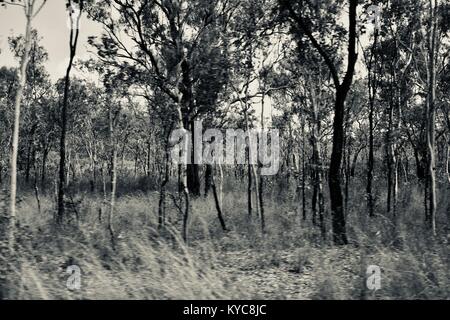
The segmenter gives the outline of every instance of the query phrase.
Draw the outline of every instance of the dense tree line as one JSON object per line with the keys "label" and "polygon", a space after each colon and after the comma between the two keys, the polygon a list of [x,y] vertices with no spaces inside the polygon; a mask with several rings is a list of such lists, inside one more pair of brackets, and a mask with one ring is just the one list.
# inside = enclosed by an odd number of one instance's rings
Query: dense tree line
{"label": "dense tree line", "polygon": [[[437,224],[450,209],[441,207],[437,191],[449,188],[450,102],[448,95],[450,83],[450,4],[444,0],[349,1],[199,0],[148,0],[68,1],[69,18],[76,26],[70,33],[70,59],[65,77],[53,84],[44,66],[48,55],[31,23],[45,1],[26,0],[19,2],[4,2],[7,11],[22,5],[27,19],[26,35],[9,38],[9,44],[19,63],[19,68],[1,67],[0,75],[0,184],[11,195],[7,215],[10,249],[14,249],[14,229],[17,176],[22,190],[32,186],[38,203],[41,193],[55,194],[55,225],[65,225],[77,211],[73,196],[80,190],[101,194],[105,200],[99,204],[99,220],[106,214],[112,244],[115,244],[114,207],[119,185],[131,177],[159,194],[159,229],[168,223],[165,207],[175,205],[183,216],[182,237],[189,241],[189,224],[195,199],[211,192],[222,228],[226,231],[230,225],[223,210],[223,183],[228,177],[246,186],[248,218],[260,220],[261,232],[265,232],[265,198],[268,191],[278,185],[281,190],[296,190],[299,217],[312,220],[326,239],[328,232],[327,217],[331,217],[332,239],[336,245],[347,245],[346,212],[352,201],[367,201],[367,211],[359,214],[372,217],[382,213],[390,218],[395,232],[399,217],[400,189],[419,183],[423,192],[424,221],[430,235],[448,232],[448,226]],[[246,152],[247,165],[224,165],[172,164],[170,133],[177,128],[194,132],[194,122],[200,120],[206,128],[279,129],[281,134],[281,161],[279,173],[271,177],[261,175],[262,164],[250,164],[251,151]],[[72,6],[77,6],[85,17],[102,25],[102,35],[91,35],[88,42],[97,55],[84,62],[76,58],[79,28],[84,28],[79,16],[72,15]],[[365,198],[350,199],[349,188],[352,184],[364,185]],[[84,79],[71,76],[72,67],[89,76]],[[386,198],[380,198],[380,190],[386,190]],[[193,150],[188,157],[194,160]]]}

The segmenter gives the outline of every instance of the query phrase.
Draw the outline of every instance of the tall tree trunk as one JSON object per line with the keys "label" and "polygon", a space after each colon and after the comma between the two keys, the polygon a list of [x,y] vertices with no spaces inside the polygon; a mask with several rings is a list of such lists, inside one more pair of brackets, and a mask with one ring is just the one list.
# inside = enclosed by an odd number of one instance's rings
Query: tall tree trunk
{"label": "tall tree trunk", "polygon": [[[313,209],[313,213],[314,223],[317,223],[316,216],[316,212],[318,213],[319,223],[319,228],[320,228],[322,237],[325,238],[326,234],[325,224],[324,219],[324,199],[323,195],[322,168],[321,152],[320,139],[320,129],[321,131],[319,112],[319,103],[317,100],[317,95],[316,90],[311,90],[311,100],[313,109],[313,113],[312,136],[313,160],[313,176],[314,184]],[[316,204],[318,210],[316,210]]]}
{"label": "tall tree trunk", "polygon": [[304,222],[307,218],[306,213],[306,176],[307,178],[306,169],[306,141],[305,124],[306,126],[305,120],[303,115],[302,118],[302,169],[302,180],[301,185],[302,207],[302,218]]}
{"label": "tall tree trunk", "polygon": [[370,217],[374,217],[374,207],[373,184],[374,160],[374,116],[375,102],[377,91],[378,86],[377,81],[377,72],[373,70],[373,60],[377,59],[375,51],[377,45],[378,35],[378,30],[376,27],[375,31],[373,44],[371,50],[369,61],[367,64],[368,70],[368,78],[369,100],[369,150],[367,168],[367,183],[366,188],[368,209]]}
{"label": "tall tree trunk", "polygon": [[114,214],[116,198],[117,180],[117,149],[115,141],[114,122],[112,111],[112,107],[109,105],[109,125],[110,145],[111,167],[111,182],[110,205],[110,209],[108,219],[108,229],[110,236],[110,240],[114,250],[116,245],[115,240],[115,234],[113,222],[114,218]]}
{"label": "tall tree trunk", "polygon": [[259,181],[257,171],[254,164],[252,162],[253,158],[258,158],[252,154],[252,145],[258,143],[258,141],[253,141],[251,138],[250,127],[248,117],[247,105],[244,112],[244,117],[246,129],[248,136],[248,161],[249,169],[248,167],[249,181],[248,188],[249,196],[248,194],[249,204],[249,216],[251,213],[251,205],[252,181],[251,176],[254,180],[254,186],[255,202],[257,217],[261,217],[259,194]]}
{"label": "tall tree trunk", "polygon": [[348,137],[348,132],[351,125],[350,113],[348,110],[344,126],[344,143],[343,166],[343,173],[345,178],[344,183],[344,213],[346,217],[348,213],[349,193],[350,181],[351,177],[350,170],[351,172],[350,165],[350,161],[352,150],[352,141]]}
{"label": "tall tree trunk", "polygon": [[346,92],[342,92],[342,89],[338,89],[336,94],[335,111],[335,116],[333,126],[334,130],[333,137],[333,143],[329,175],[329,183],[331,206],[332,213],[333,239],[334,243],[338,245],[344,245],[348,243],[346,231],[346,225],[343,205],[343,198],[341,184],[341,168],[343,147],[344,135],[344,116]]}
{"label": "tall tree trunk", "polygon": [[357,22],[357,12],[358,0],[349,0],[348,15],[349,20],[347,68],[344,78],[341,83],[338,71],[328,53],[315,37],[309,26],[309,23],[303,19],[303,17],[294,10],[289,0],[279,0],[283,6],[288,10],[291,18],[296,25],[297,29],[302,31],[302,36],[306,34],[313,46],[322,57],[329,69],[335,86],[336,92],[334,110],[333,133],[333,142],[329,173],[329,184],[332,216],[333,236],[334,243],[337,245],[344,245],[348,243],[346,231],[346,225],[343,204],[343,199],[341,183],[341,171],[344,135],[345,102],[352,83],[357,60],[356,43],[357,34],[356,30]]}
{"label": "tall tree trunk", "polygon": [[16,215],[16,201],[17,179],[17,162],[19,139],[20,120],[22,97],[27,78],[26,72],[29,59],[32,39],[31,40],[32,25],[31,27],[34,11],[34,1],[31,1],[26,7],[26,20],[25,43],[24,51],[21,59],[18,77],[18,85],[14,102],[14,123],[12,137],[12,146],[10,162],[10,209],[8,229],[8,243],[9,251],[13,254],[15,241],[14,234]]}
{"label": "tall tree trunk", "polygon": [[45,185],[46,175],[46,170],[47,162],[49,151],[45,146],[44,148],[42,158],[41,176],[41,186],[43,189]]}
{"label": "tall tree trunk", "polygon": [[[261,224],[261,230],[264,235],[266,227],[265,217],[264,206],[264,177],[261,173],[262,164],[259,161],[259,170],[258,174],[259,178],[258,194],[257,196],[259,199],[259,205]],[[264,78],[263,92],[261,100],[261,129],[262,129],[261,133],[264,134],[265,126],[265,118],[264,120],[265,112],[265,100],[266,82]],[[289,190],[289,180],[290,166],[288,166],[288,180],[287,184]],[[262,142],[263,141],[259,140],[259,146],[258,150],[260,150]],[[262,134],[260,138],[262,138]],[[264,141],[267,142],[269,141]]]}
{"label": "tall tree trunk", "polygon": [[[64,200],[65,196],[66,180],[65,172],[66,170],[66,144],[67,122],[67,112],[69,95],[70,85],[70,74],[76,52],[79,34],[79,22],[81,14],[74,21],[73,12],[71,10],[72,1],[69,0],[69,14],[71,22],[70,40],[69,44],[70,54],[69,63],[66,71],[65,78],[64,92],[63,103],[61,113],[61,125],[60,148],[59,176],[58,195],[58,202],[57,223],[62,224],[64,218],[65,208]],[[83,9],[83,0],[79,0],[78,4],[81,13]]]}
{"label": "tall tree trunk", "polygon": [[393,127],[394,117],[394,108],[391,101],[389,108],[389,112],[388,117],[389,117],[387,134],[386,152],[388,172],[387,173],[387,213],[390,214],[392,207],[393,189],[393,181],[395,162],[395,152]]}
{"label": "tall tree trunk", "polygon": [[436,176],[435,143],[435,113],[436,69],[435,62],[436,64],[437,30],[437,20],[438,0],[429,0],[430,18],[428,36],[429,49],[428,66],[428,90],[426,107],[427,109],[427,137],[428,159],[429,194],[429,226],[433,235],[436,235],[436,208],[437,204],[436,197]]}
{"label": "tall tree trunk", "polygon": [[[15,266],[12,263],[17,263],[17,259],[13,259],[15,252],[15,235],[16,213],[17,173],[17,161],[19,145],[20,120],[21,110],[21,106],[24,88],[27,80],[27,68],[30,56],[32,37],[32,23],[33,19],[39,12],[44,5],[46,1],[43,0],[39,8],[35,11],[36,0],[27,0],[20,4],[23,8],[25,13],[26,23],[24,41],[24,50],[20,60],[20,65],[18,75],[17,73],[18,83],[14,100],[14,120],[12,136],[10,163],[10,196],[9,211],[7,217],[7,222],[3,225],[6,230],[0,236],[5,236],[5,249],[1,253],[6,263],[1,264],[0,269],[2,276],[0,279],[0,300],[11,298],[10,293],[12,286],[8,275],[17,270],[21,270],[20,264]],[[6,274],[5,278],[2,274]]]}
{"label": "tall tree trunk", "polygon": [[[253,181],[253,166],[251,163],[251,152],[250,141],[249,143],[249,147],[247,151],[247,205],[248,217],[250,218],[252,217],[253,209],[253,203],[252,199],[253,197],[252,193]],[[243,104],[244,111],[244,120],[246,125],[247,131],[249,127],[248,122],[247,107],[244,103],[240,102]],[[247,133],[249,134],[248,130]],[[256,201],[258,201],[257,198]]]}

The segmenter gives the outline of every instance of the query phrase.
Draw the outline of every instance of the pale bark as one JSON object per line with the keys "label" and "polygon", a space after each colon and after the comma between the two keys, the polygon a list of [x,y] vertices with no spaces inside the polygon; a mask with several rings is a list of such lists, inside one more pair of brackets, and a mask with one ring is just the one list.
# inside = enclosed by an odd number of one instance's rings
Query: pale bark
{"label": "pale bark", "polygon": [[115,241],[115,232],[113,223],[116,198],[117,180],[117,151],[115,138],[114,121],[111,106],[109,106],[109,126],[110,144],[111,166],[111,182],[110,205],[110,209],[108,219],[108,229],[110,236],[111,244],[114,249],[116,244]]}
{"label": "pale bark", "polygon": [[10,252],[14,252],[14,247],[15,241],[14,234],[16,215],[16,203],[17,181],[17,163],[19,139],[20,120],[22,97],[23,99],[23,91],[26,83],[27,77],[26,71],[29,60],[32,38],[31,40],[32,24],[35,1],[26,1],[25,7],[26,17],[25,46],[21,59],[18,77],[18,85],[14,102],[14,122],[12,138],[12,146],[10,162],[10,208],[8,232],[8,244]]}
{"label": "pale bark", "polygon": [[427,137],[428,159],[429,192],[429,215],[428,219],[430,228],[433,235],[436,235],[436,209],[437,205],[436,196],[436,170],[435,149],[436,131],[435,127],[436,117],[435,113],[436,85],[436,64],[437,30],[437,14],[438,0],[429,0],[430,21],[429,24],[428,37],[429,51],[427,76],[428,84],[427,102],[426,105],[428,118],[427,119]]}

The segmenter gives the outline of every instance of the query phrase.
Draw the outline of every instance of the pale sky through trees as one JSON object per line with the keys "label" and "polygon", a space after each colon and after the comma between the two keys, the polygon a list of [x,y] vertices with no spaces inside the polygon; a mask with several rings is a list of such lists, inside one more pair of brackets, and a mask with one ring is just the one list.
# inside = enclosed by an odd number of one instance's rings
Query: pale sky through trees
{"label": "pale sky through trees", "polygon": [[[68,41],[70,30],[68,27],[68,16],[64,1],[60,0],[48,0],[42,11],[36,18],[33,24],[33,28],[38,30],[39,35],[42,39],[40,44],[45,48],[49,55],[49,59],[45,64],[46,69],[49,73],[52,81],[56,81],[64,76],[67,67],[69,56],[69,50]],[[4,66],[14,67],[18,65],[18,61],[13,56],[9,47],[8,41],[8,37],[21,35],[24,31],[25,22],[25,18],[21,8],[17,7],[13,7],[8,10],[0,8],[0,27],[2,31],[0,34],[0,58]],[[97,23],[87,19],[86,15],[83,15],[80,27],[80,37],[76,60],[84,60],[94,55],[88,50],[92,51],[87,42],[88,37],[94,35],[99,36],[102,32],[102,27]],[[270,98],[266,98],[266,119],[270,122],[272,111],[272,102]],[[360,57],[356,67],[357,76],[365,76],[365,70]],[[260,108],[261,98],[255,98],[253,104],[258,118],[260,117],[261,107]],[[338,21],[346,28],[348,23],[346,15]],[[257,83],[252,83],[250,91],[257,92]],[[367,35],[362,37],[361,41],[365,47],[367,43]],[[86,78],[87,74],[81,74],[74,70],[74,75]],[[372,33],[372,27],[368,25],[368,31]]]}
{"label": "pale sky through trees", "polygon": [[[49,57],[45,65],[46,69],[49,73],[52,81],[56,81],[64,76],[67,67],[69,56],[69,50],[68,41],[71,30],[67,27],[67,23],[68,16],[64,1],[60,0],[49,0],[40,13],[33,22],[33,28],[38,30],[38,34],[42,39],[40,43],[48,53]],[[24,34],[25,19],[22,8],[17,7],[11,7],[7,10],[0,8],[0,42],[0,58],[3,65],[10,67],[18,66],[18,62],[13,56],[8,43],[9,36],[18,36]],[[94,35],[99,36],[102,32],[102,28],[99,24],[88,19],[84,13],[81,21],[79,45],[77,49],[77,56],[76,60],[85,60],[94,54],[88,51],[92,51],[87,42],[88,37]],[[271,110],[271,101],[267,98],[266,105],[266,117],[270,116]],[[258,115],[260,112],[259,104],[260,99],[255,99],[254,106]],[[252,85],[252,90],[256,91],[256,83]],[[87,74],[81,74],[81,78],[85,78]],[[78,75],[74,69],[74,75]]]}
{"label": "pale sky through trees", "polygon": [[[39,36],[42,37],[41,45],[48,51],[49,58],[45,65],[53,81],[63,77],[66,69],[69,56],[69,49],[68,42],[70,30],[67,26],[67,20],[68,16],[64,1],[60,0],[49,0],[40,13],[33,22],[33,28],[38,30]],[[9,7],[8,9],[0,8],[0,47],[0,58],[4,66],[17,66],[18,62],[14,58],[9,47],[8,41],[8,37],[13,36],[18,36],[24,33],[25,19],[22,8],[18,7]],[[80,45],[77,49],[77,58],[86,59],[89,55],[88,51],[87,36],[101,33],[101,27],[96,23],[89,20],[84,16],[82,17],[80,31]]]}

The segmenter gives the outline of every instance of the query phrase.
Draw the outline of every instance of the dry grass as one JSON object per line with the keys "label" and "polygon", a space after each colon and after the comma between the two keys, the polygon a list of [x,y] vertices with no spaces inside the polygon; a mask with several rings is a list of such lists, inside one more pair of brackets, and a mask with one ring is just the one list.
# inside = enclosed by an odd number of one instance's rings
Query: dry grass
{"label": "dry grass", "polygon": [[[248,221],[245,200],[241,193],[225,193],[224,210],[227,221],[232,230],[226,234],[221,231],[211,199],[197,199],[193,204],[193,216],[190,229],[191,242],[188,248],[180,239],[179,234],[181,220],[176,210],[170,206],[168,211],[173,225],[161,237],[156,234],[157,194],[149,192],[122,196],[118,200],[116,217],[114,221],[119,238],[115,251],[111,246],[105,223],[98,221],[98,208],[102,199],[86,195],[78,196],[80,219],[77,225],[74,221],[58,232],[52,227],[53,201],[48,196],[42,199],[42,215],[38,215],[34,196],[25,197],[19,207],[20,227],[18,239],[19,251],[14,260],[14,271],[7,275],[12,283],[9,293],[11,299],[248,299],[261,298],[286,299],[359,299],[364,291],[366,265],[373,264],[382,268],[382,288],[376,292],[365,292],[368,299],[446,299],[450,298],[449,275],[449,252],[445,236],[432,240],[422,226],[419,194],[412,194],[412,200],[401,203],[401,226],[393,230],[391,218],[381,215],[373,219],[361,219],[364,210],[364,202],[350,208],[348,217],[349,233],[352,242],[349,246],[337,248],[320,238],[320,232],[308,222],[295,215],[296,207],[293,196],[288,194],[282,202],[276,193],[267,200],[266,209],[268,231],[265,237],[261,235],[258,220]],[[66,272],[68,265],[78,265],[82,271],[81,289],[73,291],[67,288],[66,283],[69,276]],[[439,221],[441,235],[445,235],[445,221]]]}

